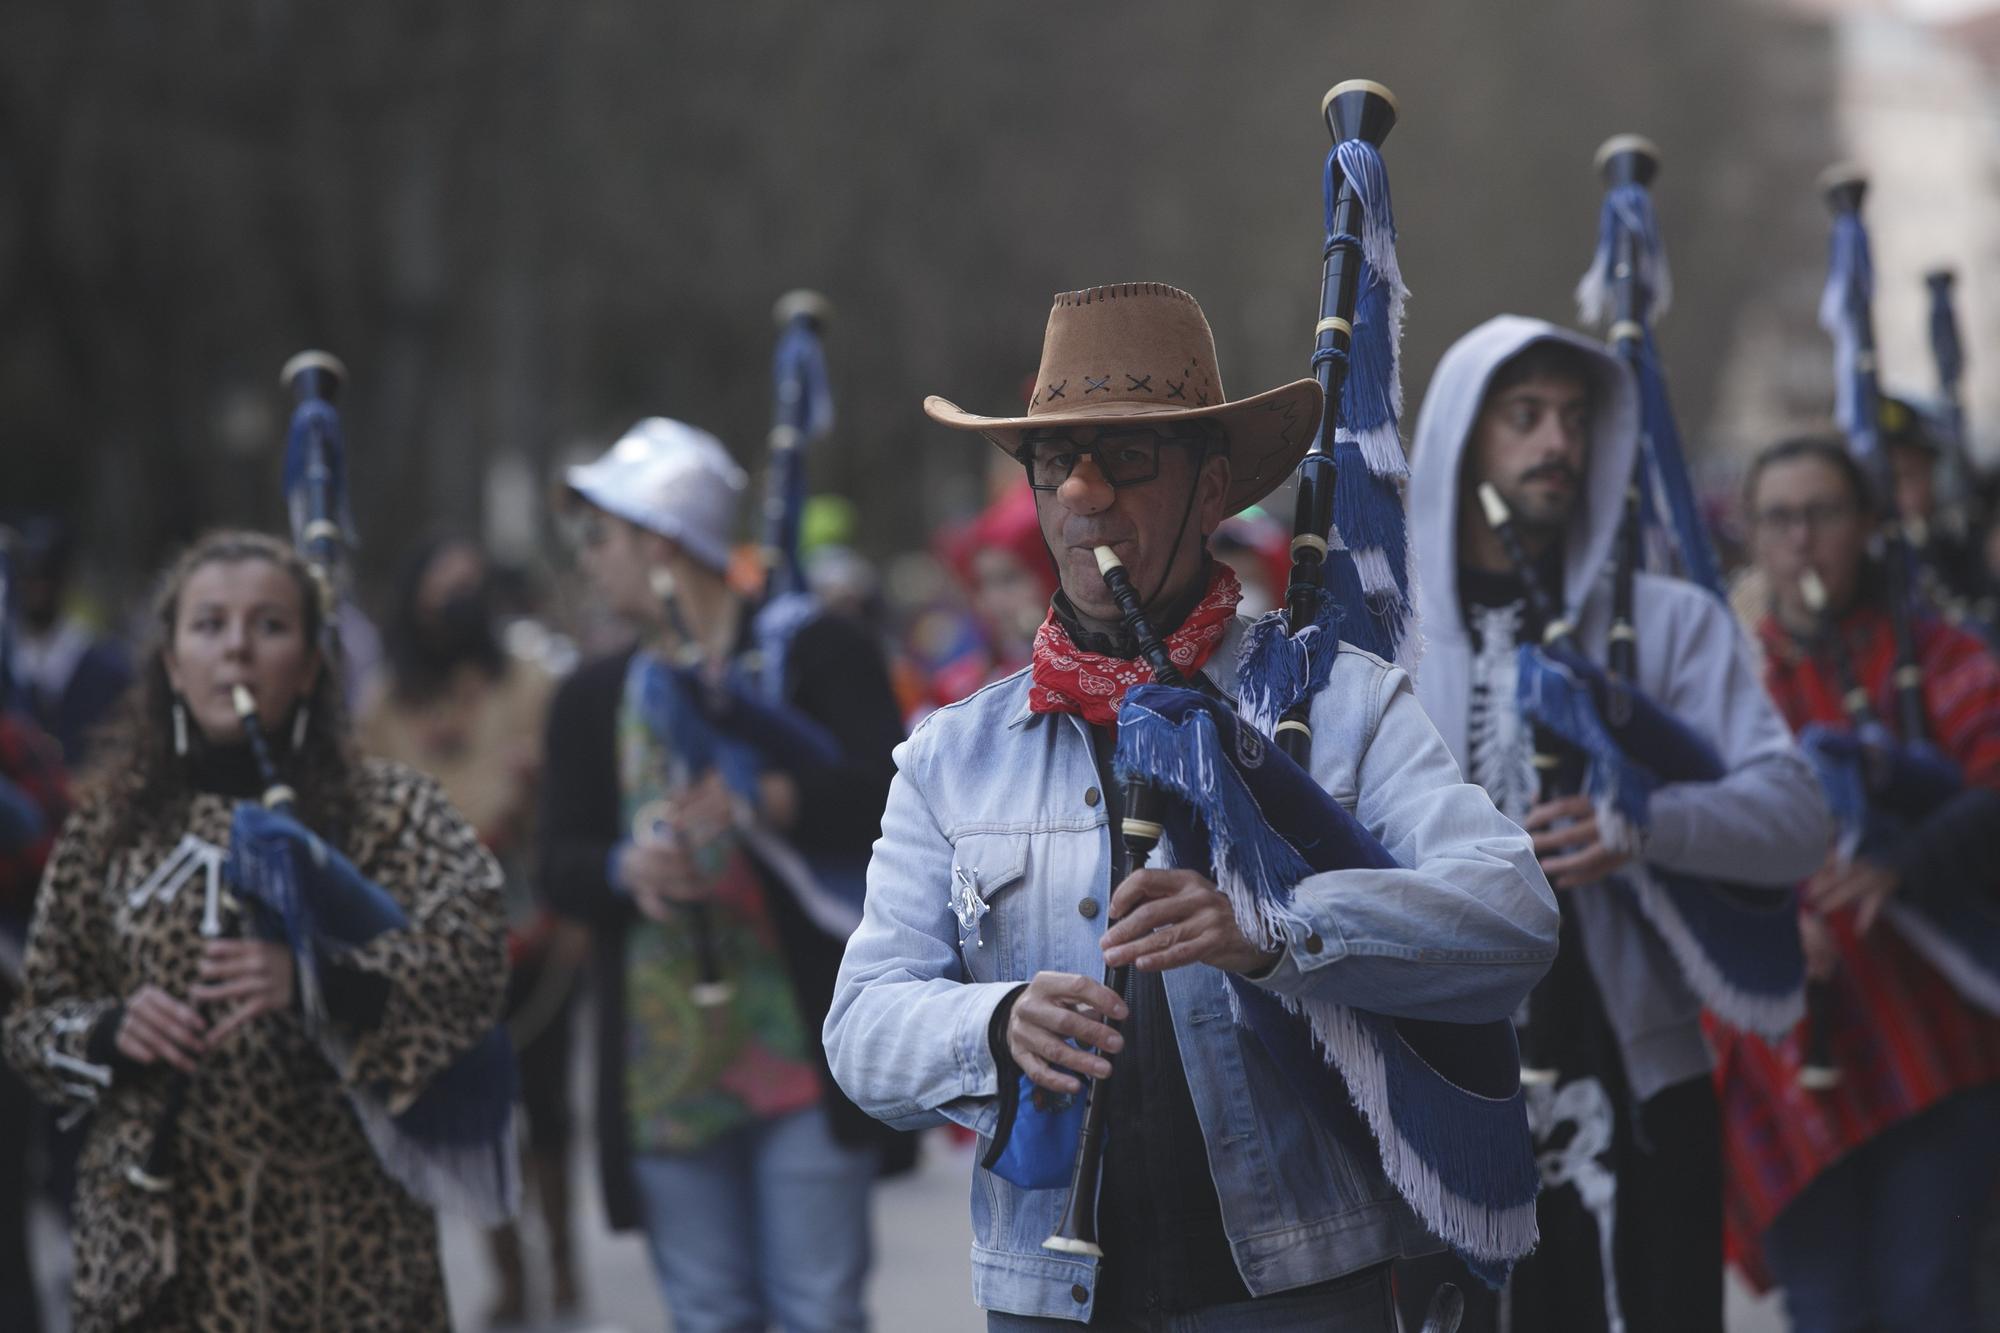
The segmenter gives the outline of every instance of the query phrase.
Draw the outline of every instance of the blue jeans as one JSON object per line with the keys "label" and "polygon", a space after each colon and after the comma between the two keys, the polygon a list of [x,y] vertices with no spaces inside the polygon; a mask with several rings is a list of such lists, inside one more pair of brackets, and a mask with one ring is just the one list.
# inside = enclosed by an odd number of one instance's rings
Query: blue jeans
{"label": "blue jeans", "polygon": [[857,1333],[867,1327],[862,1295],[871,1255],[869,1199],[877,1164],[875,1149],[845,1147],[833,1139],[823,1107],[817,1107],[737,1130],[693,1153],[639,1155],[634,1161],[651,1257],[676,1333],[759,1333],[773,1322],[788,1333]]}
{"label": "blue jeans", "polygon": [[1795,1333],[1971,1333],[1974,1329],[1975,1243],[2000,1170],[2000,1084],[1959,1093],[1868,1142],[1816,1179],[1774,1222],[1764,1236],[1765,1257],[1782,1288]]}
{"label": "blue jeans", "polygon": [[[1387,1264],[1361,1275],[1308,1289],[1149,1319],[1138,1317],[1091,1324],[1128,1333],[1395,1333],[1397,1325]],[[1057,1333],[1082,1327],[1076,1321],[988,1311],[986,1333]]]}

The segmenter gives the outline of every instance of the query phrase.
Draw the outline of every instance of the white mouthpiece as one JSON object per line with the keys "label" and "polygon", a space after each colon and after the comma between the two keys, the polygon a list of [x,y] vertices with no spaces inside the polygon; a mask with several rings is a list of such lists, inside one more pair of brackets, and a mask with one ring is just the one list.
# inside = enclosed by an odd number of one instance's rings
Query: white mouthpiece
{"label": "white mouthpiece", "polygon": [[1814,570],[1808,569],[1799,574],[1799,590],[1808,610],[1816,614],[1822,612],[1827,606],[1827,591],[1821,578]]}
{"label": "white mouthpiece", "polygon": [[1481,482],[1476,491],[1485,517],[1490,526],[1497,528],[1507,523],[1510,518],[1510,511],[1495,487],[1490,482]]}
{"label": "white mouthpiece", "polygon": [[664,566],[655,566],[649,570],[648,577],[649,586],[655,597],[663,601],[673,597],[677,590],[677,582],[673,573]]}
{"label": "white mouthpiece", "polygon": [[236,684],[231,689],[233,707],[240,719],[256,716],[257,710],[254,696],[244,685]]}
{"label": "white mouthpiece", "polygon": [[1106,574],[1113,569],[1123,569],[1124,565],[1111,546],[1107,545],[1100,545],[1093,548],[1093,552],[1101,574]]}

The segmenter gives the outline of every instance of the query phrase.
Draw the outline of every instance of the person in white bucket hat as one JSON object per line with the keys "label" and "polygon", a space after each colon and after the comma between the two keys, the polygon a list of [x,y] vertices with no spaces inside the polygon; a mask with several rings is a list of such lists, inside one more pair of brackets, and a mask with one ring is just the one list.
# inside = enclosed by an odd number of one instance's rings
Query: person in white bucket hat
{"label": "person in white bucket hat", "polygon": [[637,634],[635,648],[583,665],[560,689],[549,712],[541,882],[552,908],[592,926],[599,1030],[598,1136],[604,1196],[614,1229],[643,1229],[674,1327],[685,1332],[763,1327],[863,1329],[871,1183],[886,1160],[908,1160],[908,1141],[858,1111],[832,1081],[818,1040],[846,936],[859,919],[860,871],[878,831],[901,727],[882,654],[860,628],[828,614],[787,617],[784,642],[725,578],[746,477],[714,435],[656,416],[638,422],[602,456],[563,476],[582,566],[595,591]]}

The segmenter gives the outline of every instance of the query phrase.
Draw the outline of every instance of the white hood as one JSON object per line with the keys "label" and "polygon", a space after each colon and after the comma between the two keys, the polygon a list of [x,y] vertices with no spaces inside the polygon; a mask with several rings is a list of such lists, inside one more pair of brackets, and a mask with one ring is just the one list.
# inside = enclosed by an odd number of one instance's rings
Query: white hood
{"label": "white hood", "polygon": [[1469,434],[1492,377],[1499,367],[1535,342],[1560,342],[1584,352],[1591,367],[1592,420],[1590,425],[1583,504],[1575,512],[1565,543],[1564,594],[1571,614],[1590,592],[1613,550],[1636,455],[1639,421],[1636,387],[1627,366],[1598,341],[1542,320],[1501,314],[1472,329],[1449,348],[1434,371],[1415,426],[1409,490],[1410,531],[1424,633],[1432,642],[1466,638],[1458,591],[1456,539],[1462,462]]}

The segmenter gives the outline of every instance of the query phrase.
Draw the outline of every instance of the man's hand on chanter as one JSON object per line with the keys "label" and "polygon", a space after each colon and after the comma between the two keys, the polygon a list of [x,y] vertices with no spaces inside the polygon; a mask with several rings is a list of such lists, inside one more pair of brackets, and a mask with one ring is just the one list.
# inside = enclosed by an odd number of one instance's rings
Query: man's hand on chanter
{"label": "man's hand on chanter", "polygon": [[1521,826],[1532,836],[1534,849],[1552,889],[1565,890],[1597,883],[1632,862],[1632,854],[1614,849],[1603,841],[1594,802],[1586,795],[1572,795],[1538,803],[1527,814]]}
{"label": "man's hand on chanter", "polygon": [[1110,904],[1111,924],[1100,941],[1107,964],[1114,966],[1132,965],[1149,972],[1202,963],[1227,971],[1243,973],[1267,970],[1280,957],[1276,951],[1264,951],[1240,931],[1228,901],[1212,881],[1193,871],[1181,869],[1142,869],[1128,876],[1115,890]]}
{"label": "man's hand on chanter", "polygon": [[[1101,982],[1075,974],[1044,971],[1036,974],[1012,1005],[1005,1030],[1008,1049],[1017,1065],[1035,1084],[1058,1093],[1071,1094],[1082,1090],[1079,1080],[1063,1070],[1099,1078],[1109,1075],[1111,1066],[1096,1050],[1117,1053],[1123,1045],[1122,1036],[1104,1020],[1121,1021],[1129,1012],[1116,993]],[[1073,1037],[1079,1045],[1068,1044]]]}

